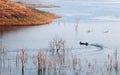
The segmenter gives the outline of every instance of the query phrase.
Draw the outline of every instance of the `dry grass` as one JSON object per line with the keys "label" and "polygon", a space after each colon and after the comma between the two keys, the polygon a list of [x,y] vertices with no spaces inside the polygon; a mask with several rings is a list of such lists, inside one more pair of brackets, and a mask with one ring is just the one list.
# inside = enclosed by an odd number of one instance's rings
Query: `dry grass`
{"label": "dry grass", "polygon": [[54,19],[59,17],[54,14],[42,11],[39,11],[35,9],[21,5],[10,1],[4,2],[5,1],[0,1],[0,12],[1,10],[0,15],[0,25],[38,25],[50,23],[53,19]]}

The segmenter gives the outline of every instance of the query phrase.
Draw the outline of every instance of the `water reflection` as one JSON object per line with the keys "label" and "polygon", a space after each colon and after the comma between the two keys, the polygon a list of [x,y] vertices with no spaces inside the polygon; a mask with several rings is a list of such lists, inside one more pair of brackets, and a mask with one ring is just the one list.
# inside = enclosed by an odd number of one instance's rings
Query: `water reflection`
{"label": "water reflection", "polygon": [[19,30],[31,27],[32,26],[0,26],[0,37],[2,37],[2,35],[11,31],[15,31],[14,32]]}

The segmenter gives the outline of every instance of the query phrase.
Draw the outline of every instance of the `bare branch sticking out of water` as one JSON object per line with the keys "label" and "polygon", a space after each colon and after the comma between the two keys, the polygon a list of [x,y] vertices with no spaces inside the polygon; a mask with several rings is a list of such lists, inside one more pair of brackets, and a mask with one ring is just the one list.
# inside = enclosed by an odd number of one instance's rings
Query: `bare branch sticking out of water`
{"label": "bare branch sticking out of water", "polygon": [[19,60],[21,60],[22,68],[22,75],[24,75],[24,67],[26,62],[27,64],[28,54],[27,50],[23,49],[22,49],[18,51],[16,55],[16,69],[19,63]]}
{"label": "bare branch sticking out of water", "polygon": [[56,54],[55,53],[59,54],[61,50],[62,51],[63,51],[64,54],[65,46],[65,40],[56,38],[54,39],[51,41],[50,40],[49,47],[51,52],[52,50],[52,54]]}
{"label": "bare branch sticking out of water", "polygon": [[46,53],[42,52],[41,50],[38,54],[38,75],[45,75],[46,67],[46,61],[47,61],[46,57]]}

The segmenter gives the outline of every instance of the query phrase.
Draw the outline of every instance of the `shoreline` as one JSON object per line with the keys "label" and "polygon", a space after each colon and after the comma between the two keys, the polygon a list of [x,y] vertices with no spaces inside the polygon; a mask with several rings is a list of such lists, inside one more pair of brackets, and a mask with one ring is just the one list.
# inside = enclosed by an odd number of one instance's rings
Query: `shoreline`
{"label": "shoreline", "polygon": [[53,19],[51,20],[39,23],[23,23],[19,24],[21,23],[13,24],[0,24],[1,28],[3,26],[33,26],[42,25],[49,24],[53,22]]}
{"label": "shoreline", "polygon": [[26,6],[10,1],[4,2],[6,1],[0,1],[1,6],[0,7],[1,8],[2,8],[1,12],[0,13],[0,26],[27,26],[42,25],[51,23],[54,19],[61,18],[61,17],[53,13],[48,12],[44,11],[38,10],[34,8]]}

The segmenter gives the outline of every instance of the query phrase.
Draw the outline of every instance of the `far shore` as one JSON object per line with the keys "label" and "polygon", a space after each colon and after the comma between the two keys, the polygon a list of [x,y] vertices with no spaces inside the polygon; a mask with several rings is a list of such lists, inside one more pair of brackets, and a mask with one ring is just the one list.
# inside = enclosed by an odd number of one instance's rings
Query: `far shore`
{"label": "far shore", "polygon": [[24,5],[35,8],[59,8],[60,6],[48,4],[24,4]]}

